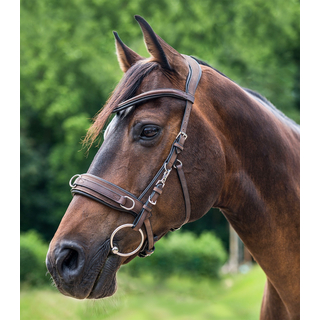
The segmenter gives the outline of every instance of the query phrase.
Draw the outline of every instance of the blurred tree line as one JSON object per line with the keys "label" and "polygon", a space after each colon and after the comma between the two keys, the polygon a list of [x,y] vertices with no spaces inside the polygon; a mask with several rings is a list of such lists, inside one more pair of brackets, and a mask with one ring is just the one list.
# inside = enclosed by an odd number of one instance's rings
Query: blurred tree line
{"label": "blurred tree line", "polygon": [[[70,189],[68,185],[69,178],[76,173],[86,172],[97,149],[92,147],[87,157],[79,141],[84,137],[93,117],[103,105],[122,76],[115,53],[112,30],[116,30],[127,45],[140,54],[148,57],[140,29],[133,17],[136,13],[144,17],[161,37],[180,52],[198,57],[224,73],[240,85],[258,91],[291,118],[299,123],[299,61],[300,57],[299,36],[299,0],[276,1],[250,0],[184,0],[112,0],[28,0],[21,0],[21,7],[21,175],[21,230],[37,229],[47,241],[52,237],[71,199]],[[226,244],[228,230],[226,221],[216,209],[202,219],[185,227],[197,233],[205,229],[215,230]]]}

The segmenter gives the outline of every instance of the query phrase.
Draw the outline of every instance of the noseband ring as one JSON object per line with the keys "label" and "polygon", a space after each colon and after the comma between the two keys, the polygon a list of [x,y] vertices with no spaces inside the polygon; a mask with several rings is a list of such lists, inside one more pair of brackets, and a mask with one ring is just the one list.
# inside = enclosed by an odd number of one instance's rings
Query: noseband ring
{"label": "noseband ring", "polygon": [[75,179],[74,178],[82,177],[81,176],[81,174],[75,174],[74,177],[73,175],[69,181],[69,185],[72,189],[73,188],[77,186],[71,182]]}
{"label": "noseband ring", "polygon": [[[177,171],[185,203],[185,218],[178,228],[171,229],[171,231],[178,229],[183,225],[189,221],[191,213],[191,206],[188,189],[185,176],[182,167],[182,162],[177,158],[184,148],[184,144],[188,136],[186,132],[194,98],[195,92],[201,77],[201,69],[199,64],[192,58],[188,56],[184,56],[189,65],[189,72],[187,77],[185,91],[174,89],[157,89],[146,92],[129,99],[119,104],[113,111],[114,113],[125,109],[139,103],[162,97],[170,97],[187,101],[180,129],[171,147],[170,153],[160,169],[146,188],[138,198],[128,191],[116,185],[101,178],[88,173],[74,176],[70,179],[69,186],[70,184],[72,194],[79,194],[90,198],[116,210],[131,213],[135,218],[133,224],[125,224],[118,227],[113,231],[110,240],[111,249],[113,253],[122,256],[129,256],[135,254],[141,249],[138,256],[143,257],[153,254],[154,248],[154,242],[158,240],[158,236],[154,236],[150,222],[152,207],[156,205],[158,198],[161,194],[169,175],[174,168]],[[116,232],[125,227],[132,227],[133,230],[139,231],[142,236],[142,240],[138,248],[129,253],[120,253],[117,247],[113,246],[113,239]],[[143,247],[144,237],[141,228],[144,224],[147,240]],[[148,200],[143,202],[143,198]],[[72,182],[75,177],[78,178]]]}

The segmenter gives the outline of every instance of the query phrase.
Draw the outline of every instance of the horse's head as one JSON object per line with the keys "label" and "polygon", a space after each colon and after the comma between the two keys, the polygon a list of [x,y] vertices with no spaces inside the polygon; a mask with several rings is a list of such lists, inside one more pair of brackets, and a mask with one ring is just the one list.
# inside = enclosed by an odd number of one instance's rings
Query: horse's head
{"label": "horse's head", "polygon": [[[157,36],[146,22],[140,17],[136,17],[142,29],[146,45],[151,57],[147,59],[140,56],[124,45],[115,32],[117,53],[120,66],[124,72],[124,77],[89,131],[89,136],[94,139],[105,123],[112,111],[116,113],[104,134],[104,140],[87,173],[78,177],[70,182],[74,196],[50,245],[47,257],[47,266],[59,290],[64,294],[77,298],[100,298],[112,295],[116,289],[116,273],[122,264],[127,263],[138,255],[147,255],[153,253],[153,243],[158,240],[170,230],[178,228],[186,222],[198,219],[208,211],[215,201],[222,184],[225,164],[223,154],[218,140],[211,135],[210,146],[205,144],[209,133],[209,125],[203,119],[203,113],[197,106],[205,102],[205,87],[202,83],[200,66],[192,58],[181,55]],[[197,86],[197,92],[189,122],[189,115]],[[209,165],[214,158],[215,166]],[[188,126],[188,140],[185,133]]]}

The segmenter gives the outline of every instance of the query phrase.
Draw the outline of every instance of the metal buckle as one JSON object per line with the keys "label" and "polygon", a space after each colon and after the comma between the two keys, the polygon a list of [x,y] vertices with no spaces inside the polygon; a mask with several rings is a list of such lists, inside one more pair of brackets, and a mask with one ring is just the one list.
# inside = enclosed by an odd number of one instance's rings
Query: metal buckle
{"label": "metal buckle", "polygon": [[188,136],[187,135],[187,134],[181,131],[180,131],[176,137],[176,141],[181,135],[185,137],[186,140]]}
{"label": "metal buckle", "polygon": [[157,199],[156,201],[152,201],[151,198],[151,194],[148,199],[149,203],[150,203],[155,206],[157,202]]}
{"label": "metal buckle", "polygon": [[111,235],[110,240],[110,244],[112,253],[120,256],[125,257],[132,255],[138,252],[142,246],[144,241],[144,235],[140,227],[139,231],[141,235],[141,241],[139,245],[136,249],[131,252],[127,253],[120,253],[118,247],[114,246],[113,243],[113,239],[116,233],[120,230],[127,227],[133,227],[134,225],[130,223],[131,224],[124,224],[116,228]]}
{"label": "metal buckle", "polygon": [[69,185],[72,189],[73,188],[77,186],[74,184],[72,184],[72,180],[76,177],[81,177],[81,174],[77,174],[72,177],[71,178],[69,181]]}
{"label": "metal buckle", "polygon": [[140,252],[139,255],[140,258],[143,258],[151,256],[155,250],[155,249],[154,245],[153,248],[151,250],[145,249]]}
{"label": "metal buckle", "polygon": [[127,196],[125,196],[123,197],[132,201],[132,206],[128,208],[129,207],[126,207],[121,204],[120,205],[122,208],[129,211],[133,209],[135,205],[135,201],[131,198]]}

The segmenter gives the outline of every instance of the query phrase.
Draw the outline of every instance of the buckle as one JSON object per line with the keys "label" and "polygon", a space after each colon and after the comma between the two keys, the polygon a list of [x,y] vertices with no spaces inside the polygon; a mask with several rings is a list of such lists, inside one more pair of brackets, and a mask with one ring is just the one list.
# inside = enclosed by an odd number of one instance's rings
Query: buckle
{"label": "buckle", "polygon": [[142,251],[140,252],[138,256],[141,258],[143,258],[153,255],[151,254],[155,251],[155,247],[153,246],[154,247],[150,250],[146,249],[146,248]]}
{"label": "buckle", "polygon": [[184,136],[184,137],[186,140],[188,136],[187,135],[187,134],[181,131],[180,131],[176,137],[176,141],[181,135]]}
{"label": "buckle", "polygon": [[148,199],[149,203],[150,203],[155,206],[157,202],[157,199],[156,201],[152,201],[151,198],[151,194]]}

